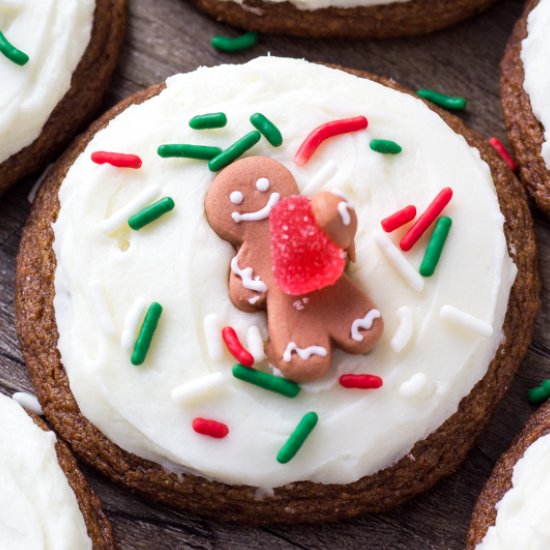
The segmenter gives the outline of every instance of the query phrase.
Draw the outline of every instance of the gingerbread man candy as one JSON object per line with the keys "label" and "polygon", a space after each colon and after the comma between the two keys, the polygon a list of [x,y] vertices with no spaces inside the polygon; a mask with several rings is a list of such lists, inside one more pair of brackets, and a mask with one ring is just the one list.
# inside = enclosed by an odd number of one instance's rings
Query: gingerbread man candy
{"label": "gingerbread man candy", "polygon": [[355,260],[354,238],[357,226],[355,211],[344,198],[332,193],[322,192],[309,199],[300,195],[294,177],[281,163],[266,157],[247,157],[234,162],[216,176],[205,198],[206,216],[211,227],[219,236],[233,245],[237,253],[230,263],[229,295],[233,304],[241,310],[250,312],[265,309],[267,313],[269,340],[266,351],[270,362],[278,368],[286,378],[299,382],[313,381],[323,376],[330,368],[333,349],[337,347],[351,354],[365,354],[374,347],[383,332],[383,319],[367,295],[352,282],[344,272],[347,259]]}

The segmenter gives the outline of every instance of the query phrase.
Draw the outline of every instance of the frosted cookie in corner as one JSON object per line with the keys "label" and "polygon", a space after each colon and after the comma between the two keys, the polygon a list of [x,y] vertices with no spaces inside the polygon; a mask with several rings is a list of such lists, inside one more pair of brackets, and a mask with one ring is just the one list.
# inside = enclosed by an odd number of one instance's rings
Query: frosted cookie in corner
{"label": "frosted cookie in corner", "polygon": [[46,425],[36,417],[31,418],[19,404],[0,393],[0,420],[2,427],[0,434],[0,477],[1,481],[0,498],[0,547],[12,550],[55,548],[60,550],[89,549],[115,549],[110,525],[102,511],[99,500],[89,487],[79,470],[73,457],[65,444],[57,441],[55,434],[47,429]]}
{"label": "frosted cookie in corner", "polygon": [[499,459],[489,479],[484,487],[474,510],[468,536],[468,550],[509,550],[520,548],[527,550],[536,550],[550,547],[550,530],[548,524],[548,517],[550,513],[547,496],[550,486],[550,476],[548,472],[550,461],[550,405],[544,405],[530,420],[507,452]]}
{"label": "frosted cookie in corner", "polygon": [[271,56],[240,65],[223,65],[178,75],[119,104],[73,144],[40,188],[22,241],[17,268],[17,325],[22,349],[40,402],[47,402],[46,416],[82,459],[151,498],[205,515],[250,523],[322,521],[389,509],[456,470],[506,389],[528,346],[539,299],[532,221],[519,182],[485,141],[457,120],[387,80],[365,73],[361,77],[307,62]]}
{"label": "frosted cookie in corner", "polygon": [[0,121],[0,192],[25,176],[44,168],[70,139],[77,133],[96,111],[112,74],[122,42],[125,19],[125,0],[85,0],[70,2],[59,0],[0,0]]}
{"label": "frosted cookie in corner", "polygon": [[534,199],[537,205],[546,215],[550,214],[550,104],[548,100],[550,92],[550,78],[547,68],[550,61],[550,38],[547,33],[550,23],[550,0],[530,0],[526,5],[523,15],[516,24],[507,46],[501,65],[501,100],[510,143],[519,166],[519,175],[527,191]]}
{"label": "frosted cookie in corner", "polygon": [[191,0],[197,7],[218,19],[243,29],[266,33],[281,33],[300,36],[329,37],[381,38],[425,34],[451,25],[482,11],[492,4],[494,0],[440,0],[433,2],[422,0]]}

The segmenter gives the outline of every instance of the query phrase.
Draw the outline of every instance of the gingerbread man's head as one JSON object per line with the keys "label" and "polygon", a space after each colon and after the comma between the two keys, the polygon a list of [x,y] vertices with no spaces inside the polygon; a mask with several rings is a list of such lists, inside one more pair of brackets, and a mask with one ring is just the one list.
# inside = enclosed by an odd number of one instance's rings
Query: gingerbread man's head
{"label": "gingerbread man's head", "polygon": [[267,224],[271,208],[282,198],[300,193],[293,176],[281,163],[266,157],[248,157],[236,161],[216,176],[207,193],[205,200],[205,208],[207,220],[217,234],[237,247],[259,230],[258,225]]}

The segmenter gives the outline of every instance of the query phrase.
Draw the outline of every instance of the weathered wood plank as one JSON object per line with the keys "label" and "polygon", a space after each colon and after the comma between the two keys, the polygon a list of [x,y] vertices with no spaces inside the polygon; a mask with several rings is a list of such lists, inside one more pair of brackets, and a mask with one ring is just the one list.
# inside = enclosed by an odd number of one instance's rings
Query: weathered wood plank
{"label": "weathered wood plank", "polygon": [[[468,97],[470,101],[465,122],[486,135],[505,137],[498,96],[498,63],[514,21],[521,11],[521,0],[503,0],[484,15],[445,31],[416,39],[373,42],[338,40],[303,40],[272,36],[261,37],[260,44],[251,51],[229,56],[215,51],[208,44],[215,33],[232,33],[230,29],[203,16],[182,0],[131,0],[129,30],[120,66],[105,102],[106,108],[131,93],[163,79],[173,73],[225,62],[239,62],[268,53],[298,57],[363,69],[391,77],[409,87],[432,87]],[[537,324],[535,340],[513,387],[468,459],[458,473],[426,494],[390,513],[331,525],[252,528],[217,523],[143,502],[87,470],[94,486],[104,500],[107,512],[113,522],[121,548],[143,549],[158,548],[270,548],[327,548],[455,549],[463,548],[470,513],[477,495],[495,460],[520,430],[532,409],[525,399],[527,389],[543,376],[550,376],[550,302],[546,286],[543,290],[543,308]],[[0,391],[9,394],[16,390],[31,389],[17,345],[14,327],[13,288],[15,257],[22,227],[29,210],[27,195],[33,183],[31,178],[0,199]],[[550,272],[550,223],[540,215],[535,214],[543,278]]]}

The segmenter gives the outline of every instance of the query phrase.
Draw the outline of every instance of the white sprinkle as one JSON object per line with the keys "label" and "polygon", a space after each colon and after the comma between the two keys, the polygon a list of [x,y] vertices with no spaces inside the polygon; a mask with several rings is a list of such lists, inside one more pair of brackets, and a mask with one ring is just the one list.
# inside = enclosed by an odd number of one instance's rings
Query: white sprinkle
{"label": "white sprinkle", "polygon": [[230,193],[229,198],[231,203],[237,205],[241,204],[243,202],[244,198],[243,193],[239,191],[234,191]]}
{"label": "white sprinkle", "polygon": [[236,275],[242,279],[242,283],[245,289],[252,290],[256,292],[263,293],[267,291],[267,285],[261,280],[259,276],[253,277],[253,269],[250,267],[240,268],[238,262],[238,256],[234,256],[231,262],[231,271]]}
{"label": "white sprinkle", "polygon": [[407,306],[403,306],[398,309],[396,314],[399,320],[399,325],[391,341],[391,346],[394,352],[397,353],[401,352],[406,346],[412,337],[413,331],[413,318],[411,309]]}
{"label": "white sprinkle", "polygon": [[427,377],[424,373],[417,373],[413,375],[406,381],[401,384],[399,390],[401,395],[406,398],[416,400],[423,400],[432,396],[435,389],[435,384],[429,381]]}
{"label": "white sprinkle", "polygon": [[113,214],[107,219],[102,222],[101,229],[106,233],[111,233],[124,224],[126,224],[129,217],[148,205],[161,194],[161,188],[155,185],[148,186],[132,200]]}
{"label": "white sprinkle", "polygon": [[37,397],[33,394],[26,392],[15,392],[11,397],[24,408],[33,412],[38,415],[43,415],[43,412]]}
{"label": "white sprinkle", "polygon": [[28,202],[32,204],[34,201],[39,188],[49,174],[54,164],[49,164],[39,177],[32,187],[29,193],[27,198]]}
{"label": "white sprinkle", "polygon": [[147,304],[143,298],[139,297],[133,303],[126,316],[124,323],[123,332],[122,330],[120,341],[122,349],[128,351],[132,349],[135,343],[136,334],[142,317],[144,315]]}
{"label": "white sprinkle", "polygon": [[287,363],[291,361],[292,357],[292,352],[295,351],[302,360],[307,360],[313,355],[317,355],[323,357],[327,356],[327,351],[324,347],[315,345],[310,346],[306,348],[299,348],[295,342],[290,342],[287,347],[283,355],[283,360]]}
{"label": "white sprinkle", "polygon": [[93,305],[97,319],[105,335],[110,336],[115,335],[115,328],[111,314],[108,308],[103,287],[100,284],[97,280],[90,280],[89,286]]}
{"label": "white sprinkle", "polygon": [[253,355],[255,362],[259,362],[265,359],[264,344],[263,340],[262,335],[259,328],[255,325],[251,325],[248,329],[246,334],[247,342],[247,348],[249,352]]}
{"label": "white sprinkle", "polygon": [[209,357],[214,360],[219,360],[223,358],[224,354],[224,346],[221,334],[222,326],[221,321],[218,315],[213,313],[205,316],[203,323],[205,338]]}
{"label": "white sprinkle", "polygon": [[387,259],[414,290],[418,292],[422,291],[424,287],[424,281],[422,277],[409,263],[399,250],[393,243],[388,236],[383,233],[380,229],[375,229],[374,234],[374,239],[376,244]]}
{"label": "white sprinkle", "polygon": [[359,331],[360,329],[371,330],[374,320],[381,317],[380,311],[376,309],[371,309],[364,317],[354,320],[351,326],[351,338],[356,341],[360,342],[364,340],[364,336]]}
{"label": "white sprinkle", "polygon": [[446,320],[461,326],[474,332],[480,335],[480,336],[489,337],[493,334],[493,329],[491,325],[453,306],[445,305],[441,308],[440,315],[441,317]]}
{"label": "white sprinkle", "polygon": [[226,387],[227,380],[225,374],[221,372],[215,372],[183,384],[173,389],[171,393],[171,399],[177,403],[189,403],[198,401],[213,397]]}
{"label": "white sprinkle", "polygon": [[336,174],[338,166],[335,162],[331,160],[326,163],[310,180],[308,184],[302,189],[302,195],[312,195],[327,184],[334,176]]}
{"label": "white sprinkle", "polygon": [[351,217],[348,209],[352,209],[351,205],[348,203],[344,201],[343,201],[338,204],[337,208],[343,223],[346,226],[350,224],[351,222]]}
{"label": "white sprinkle", "polygon": [[270,185],[270,182],[268,178],[264,177],[260,178],[256,181],[256,186],[257,190],[261,192],[265,192],[269,189]]}

